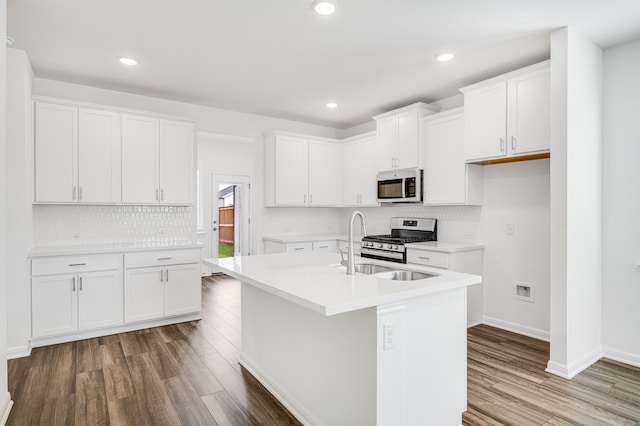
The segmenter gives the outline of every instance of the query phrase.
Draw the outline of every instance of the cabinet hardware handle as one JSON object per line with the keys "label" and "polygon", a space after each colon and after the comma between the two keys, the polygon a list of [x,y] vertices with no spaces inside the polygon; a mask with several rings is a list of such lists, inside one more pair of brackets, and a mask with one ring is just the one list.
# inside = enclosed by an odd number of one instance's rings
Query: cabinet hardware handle
{"label": "cabinet hardware handle", "polygon": [[319,248],[327,248],[330,246],[325,245],[323,246],[319,246]]}
{"label": "cabinet hardware handle", "polygon": [[512,136],[511,139],[511,148],[514,153],[516,150],[516,140],[515,136]]}
{"label": "cabinet hardware handle", "polygon": [[72,264],[67,265],[71,267],[78,266],[86,266],[86,263],[74,263]]}
{"label": "cabinet hardware handle", "polygon": [[307,196],[308,195],[304,194],[304,203],[306,206],[307,202]]}
{"label": "cabinet hardware handle", "polygon": [[296,247],[298,248],[294,248],[294,250],[298,251],[303,250],[305,249],[302,247]]}
{"label": "cabinet hardware handle", "polygon": [[164,280],[164,271],[162,270],[160,270],[160,279],[161,277],[160,281],[163,282]]}
{"label": "cabinet hardware handle", "polygon": [[75,186],[73,186],[72,193],[72,199],[75,200],[76,198],[77,187]]}
{"label": "cabinet hardware handle", "polygon": [[500,151],[503,152],[504,152],[504,139],[502,138],[500,138]]}
{"label": "cabinet hardware handle", "polygon": [[171,257],[160,257],[162,258],[157,258],[157,260],[169,260],[173,258]]}
{"label": "cabinet hardware handle", "polygon": [[428,260],[432,259],[430,257],[420,256],[419,257],[419,258],[424,260]]}
{"label": "cabinet hardware handle", "polygon": [[309,197],[309,204],[312,204],[313,203],[312,198],[312,194],[310,194]]}
{"label": "cabinet hardware handle", "polygon": [[159,201],[159,191],[157,188],[155,191],[155,200],[158,201]]}
{"label": "cabinet hardware handle", "polygon": [[164,191],[162,188],[160,191],[160,200],[163,201],[164,199]]}
{"label": "cabinet hardware handle", "polygon": [[76,277],[73,277],[72,282],[72,291],[75,292],[76,290]]}
{"label": "cabinet hardware handle", "polygon": [[79,279],[79,291],[82,291],[83,289],[83,279],[81,276]]}
{"label": "cabinet hardware handle", "polygon": [[165,278],[166,276],[165,281],[168,282],[169,282],[169,273],[168,269],[166,270],[165,271]]}
{"label": "cabinet hardware handle", "polygon": [[79,201],[82,200],[83,196],[83,188],[80,186],[78,190],[78,197]]}

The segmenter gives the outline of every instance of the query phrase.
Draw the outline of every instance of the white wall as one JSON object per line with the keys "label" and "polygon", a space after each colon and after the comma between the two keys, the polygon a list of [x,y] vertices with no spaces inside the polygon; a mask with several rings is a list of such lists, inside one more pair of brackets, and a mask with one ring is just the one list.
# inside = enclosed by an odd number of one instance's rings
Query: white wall
{"label": "white wall", "polygon": [[605,356],[640,366],[640,310],[637,305],[640,300],[640,196],[640,169],[637,162],[640,157],[640,122],[638,114],[640,110],[640,40],[607,49],[604,56],[604,91],[603,196],[603,281],[602,286],[603,322],[602,338]]}
{"label": "white wall", "polygon": [[551,34],[551,215],[551,352],[547,370],[564,377],[572,377],[601,357],[601,305],[602,189],[602,50],[572,30],[564,28]]}
{"label": "white wall", "polygon": [[7,277],[6,270],[7,260],[6,256],[7,250],[6,238],[7,224],[7,211],[6,185],[7,181],[5,148],[6,144],[6,117],[5,113],[6,105],[6,47],[4,42],[6,35],[6,0],[0,0],[0,47],[0,317],[3,321],[0,321],[0,424],[4,424],[10,408],[11,400],[8,391],[6,354],[7,350],[7,327],[5,319],[7,314]]}
{"label": "white wall", "polygon": [[24,51],[13,49],[7,49],[7,148],[6,153],[7,161],[6,174],[11,177],[7,190],[7,221],[9,225],[7,231],[7,244],[11,248],[7,253],[7,265],[8,299],[12,302],[8,305],[7,318],[8,331],[7,344],[9,357],[22,356],[30,353],[29,341],[31,322],[30,312],[29,271],[27,255],[33,244],[32,213],[32,194],[33,176],[31,167],[33,155],[32,148],[32,106],[31,97],[33,81],[33,75],[28,57]]}
{"label": "white wall", "polygon": [[[484,201],[482,213],[482,234],[480,239],[485,245],[483,268],[484,304],[484,322],[488,324],[544,340],[549,340],[549,272],[550,265],[549,252],[549,189],[549,159],[484,166]],[[534,301],[526,301],[514,298],[516,282],[532,285]],[[507,223],[514,225],[514,235],[507,235],[506,230]]]}

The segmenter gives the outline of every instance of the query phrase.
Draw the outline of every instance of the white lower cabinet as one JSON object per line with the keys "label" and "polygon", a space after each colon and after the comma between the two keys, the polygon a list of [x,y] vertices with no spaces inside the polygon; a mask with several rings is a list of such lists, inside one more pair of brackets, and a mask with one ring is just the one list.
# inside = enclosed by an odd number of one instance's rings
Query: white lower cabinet
{"label": "white lower cabinet", "polygon": [[[420,249],[407,247],[407,263],[451,270],[451,271],[482,275],[482,264],[483,248],[476,246],[472,249],[454,249],[451,251],[444,251],[430,250],[423,248]],[[478,324],[482,321],[483,313],[483,284],[474,285],[467,288],[467,323],[469,326]]]}
{"label": "white lower cabinet", "polygon": [[[123,321],[122,259],[121,255],[97,255],[79,258],[69,257],[60,257],[44,259],[33,259],[32,264],[32,302],[32,337],[37,338],[120,325]],[[115,269],[100,271],[89,271],[93,263],[108,267],[115,267]],[[75,267],[79,272],[61,272]]]}
{"label": "white lower cabinet", "polygon": [[199,312],[201,308],[201,284],[200,253],[198,248],[187,250],[175,250],[168,252],[159,251],[127,254],[125,256],[125,310],[124,317],[125,323],[131,323]]}

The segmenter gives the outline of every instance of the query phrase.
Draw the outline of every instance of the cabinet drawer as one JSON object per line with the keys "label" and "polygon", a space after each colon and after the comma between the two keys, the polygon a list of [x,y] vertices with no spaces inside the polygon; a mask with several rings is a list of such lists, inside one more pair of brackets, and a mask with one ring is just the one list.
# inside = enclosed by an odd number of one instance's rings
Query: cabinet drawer
{"label": "cabinet drawer", "polygon": [[125,268],[132,268],[158,266],[177,264],[200,263],[201,248],[194,248],[193,249],[161,250],[126,253],[124,259]]}
{"label": "cabinet drawer", "polygon": [[329,240],[327,241],[317,241],[313,242],[312,247],[313,247],[313,251],[330,252],[336,252],[337,250],[337,241],[335,240]]}
{"label": "cabinet drawer", "polygon": [[287,243],[286,246],[285,251],[288,252],[313,251],[313,243],[311,242],[301,242],[299,243]]}
{"label": "cabinet drawer", "polygon": [[32,259],[31,270],[32,276],[71,273],[80,273],[90,271],[117,270],[122,268],[122,254],[102,254],[98,255],[66,256],[45,257]]}
{"label": "cabinet drawer", "polygon": [[412,250],[408,249],[407,252],[407,263],[411,263],[442,268],[449,268],[449,254],[445,253],[419,250]]}

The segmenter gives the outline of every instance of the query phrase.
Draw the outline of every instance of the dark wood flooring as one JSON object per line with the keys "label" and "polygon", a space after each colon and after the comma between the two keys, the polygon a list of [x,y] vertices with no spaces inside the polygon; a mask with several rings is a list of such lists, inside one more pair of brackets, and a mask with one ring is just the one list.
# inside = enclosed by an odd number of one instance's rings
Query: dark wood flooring
{"label": "dark wood flooring", "polygon": [[[237,364],[241,338],[240,315],[240,287],[236,280],[223,276],[203,278],[203,320],[34,349],[31,356],[9,361],[9,388],[15,404],[9,418],[10,425],[300,425],[250,374]],[[600,361],[570,381],[544,372],[549,353],[548,343],[485,326],[476,326],[468,331],[468,410],[461,421],[467,425],[640,425],[640,369],[607,360]],[[424,424],[431,425],[426,417]]]}

